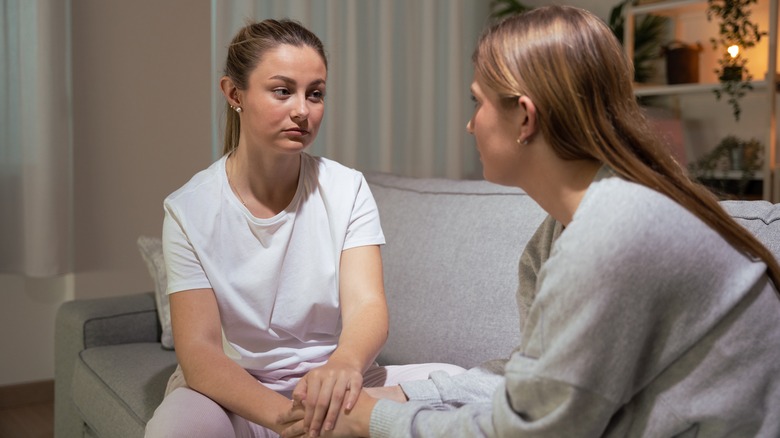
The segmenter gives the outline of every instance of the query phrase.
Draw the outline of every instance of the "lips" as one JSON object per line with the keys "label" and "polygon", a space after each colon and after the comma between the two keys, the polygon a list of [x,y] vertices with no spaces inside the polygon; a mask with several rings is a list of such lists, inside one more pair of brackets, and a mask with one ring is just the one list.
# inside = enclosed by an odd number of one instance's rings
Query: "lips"
{"label": "lips", "polygon": [[289,128],[291,129],[286,129],[282,132],[289,133],[295,135],[305,135],[309,134],[309,131],[301,128]]}

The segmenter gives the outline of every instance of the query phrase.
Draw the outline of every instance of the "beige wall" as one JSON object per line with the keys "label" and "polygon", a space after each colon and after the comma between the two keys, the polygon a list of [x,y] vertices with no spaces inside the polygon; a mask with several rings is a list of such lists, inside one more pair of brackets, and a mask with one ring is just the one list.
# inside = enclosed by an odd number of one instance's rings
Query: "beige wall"
{"label": "beige wall", "polygon": [[120,295],[153,288],[134,242],[139,235],[159,235],[162,223],[162,200],[211,161],[210,138],[211,73],[210,58],[210,2],[206,0],[72,0],[73,95],[74,121],[75,275],[60,278],[33,280],[7,275],[0,276],[0,287],[4,300],[0,310],[0,351],[7,352],[0,361],[0,386],[53,378],[53,316],[60,303],[67,300]]}

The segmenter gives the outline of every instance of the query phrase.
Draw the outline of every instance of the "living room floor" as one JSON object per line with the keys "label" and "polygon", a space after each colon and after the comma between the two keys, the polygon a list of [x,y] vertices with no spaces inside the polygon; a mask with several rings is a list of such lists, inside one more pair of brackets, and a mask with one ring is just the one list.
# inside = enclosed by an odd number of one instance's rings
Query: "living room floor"
{"label": "living room floor", "polygon": [[54,380],[36,382],[5,386],[0,386],[0,438],[52,438],[54,434]]}
{"label": "living room floor", "polygon": [[54,436],[53,429],[54,418],[53,402],[49,401],[45,402],[35,403],[19,406],[0,408],[0,437],[7,438],[51,438]]}

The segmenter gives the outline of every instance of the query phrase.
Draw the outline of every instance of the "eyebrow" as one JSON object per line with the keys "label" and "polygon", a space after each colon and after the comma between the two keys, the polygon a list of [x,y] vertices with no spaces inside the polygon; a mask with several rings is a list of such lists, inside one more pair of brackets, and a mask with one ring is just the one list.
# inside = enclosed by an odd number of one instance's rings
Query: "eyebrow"
{"label": "eyebrow", "polygon": [[[280,80],[286,83],[290,84],[294,84],[297,82],[296,81],[288,77],[281,75],[274,75],[269,78],[269,80],[274,80],[272,79]],[[312,86],[323,85],[327,82],[325,80],[320,78],[315,80],[311,82],[308,86]]]}

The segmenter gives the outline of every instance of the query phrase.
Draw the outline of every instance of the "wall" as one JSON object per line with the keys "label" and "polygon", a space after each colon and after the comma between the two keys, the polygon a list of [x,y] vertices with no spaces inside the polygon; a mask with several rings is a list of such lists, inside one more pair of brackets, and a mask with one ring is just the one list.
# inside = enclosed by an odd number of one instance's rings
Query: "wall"
{"label": "wall", "polygon": [[165,196],[180,186],[193,174],[211,163],[210,132],[210,0],[133,0],[78,0],[72,2],[72,21],[74,134],[75,274],[57,278],[33,280],[9,275],[0,276],[3,304],[0,310],[0,329],[3,333],[0,350],[4,352],[0,365],[0,386],[54,378],[53,353],[54,315],[60,303],[68,300],[127,294],[152,289],[152,283],[138,253],[135,241],[139,235],[159,235],[162,223],[162,202]]}

